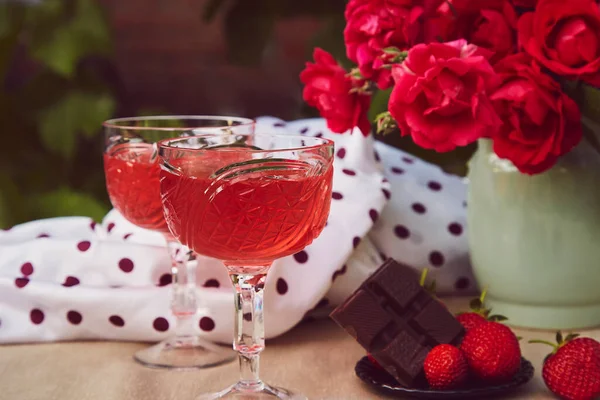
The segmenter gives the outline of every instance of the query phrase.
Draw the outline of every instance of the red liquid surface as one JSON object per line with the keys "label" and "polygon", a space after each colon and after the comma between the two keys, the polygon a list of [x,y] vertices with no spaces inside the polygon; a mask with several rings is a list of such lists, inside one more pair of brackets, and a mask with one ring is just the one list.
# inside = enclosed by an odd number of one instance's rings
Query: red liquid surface
{"label": "red liquid surface", "polygon": [[160,193],[160,166],[157,160],[152,160],[153,145],[144,143],[124,144],[115,146],[104,154],[104,160],[105,174],[108,193],[113,206],[130,222],[142,228],[169,233],[164,217]]}
{"label": "red liquid surface", "polygon": [[329,212],[331,196],[332,164],[315,176],[307,176],[308,164],[285,160],[297,169],[282,169],[271,171],[259,171],[240,174],[230,174],[213,180],[207,176],[216,169],[199,164],[183,166],[184,174],[161,171],[161,185],[166,217],[173,234],[183,243],[198,253],[219,259],[231,266],[248,267],[266,265],[276,259],[298,252],[312,242],[324,228]]}

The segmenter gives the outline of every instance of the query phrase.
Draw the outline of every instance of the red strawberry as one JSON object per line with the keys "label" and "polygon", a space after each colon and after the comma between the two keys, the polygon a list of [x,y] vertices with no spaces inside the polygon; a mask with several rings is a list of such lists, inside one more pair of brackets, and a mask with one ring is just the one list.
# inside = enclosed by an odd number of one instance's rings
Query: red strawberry
{"label": "red strawberry", "polygon": [[485,298],[487,293],[487,289],[484,289],[479,298],[473,299],[470,303],[471,312],[460,313],[456,316],[457,320],[461,323],[466,331],[467,331],[487,321],[493,321],[498,322],[506,320],[508,319],[506,317],[499,315],[490,315],[492,310],[485,307]]}
{"label": "red strawberry", "polygon": [[371,354],[367,354],[367,357],[370,362],[377,368],[383,370],[383,368],[378,362]]}
{"label": "red strawberry", "polygon": [[469,312],[467,313],[462,313],[457,315],[456,318],[463,326],[466,332],[473,328],[482,324],[486,322],[487,320],[485,317],[478,313],[474,312]]}
{"label": "red strawberry", "polygon": [[445,390],[460,387],[466,380],[468,376],[468,363],[462,351],[457,347],[447,344],[442,344],[433,348],[428,354],[424,362],[424,370],[426,378],[430,386],[435,389]]}
{"label": "red strawberry", "polygon": [[475,376],[488,383],[503,383],[511,380],[519,370],[521,362],[521,352],[518,339],[512,331],[506,326],[500,323],[490,321],[479,325],[469,330],[465,335],[460,347],[467,359],[471,371]]}
{"label": "red strawberry", "polygon": [[548,388],[555,394],[565,400],[592,400],[600,396],[600,342],[590,338],[578,338],[578,334],[570,334],[563,340],[562,334],[558,332],[556,338],[557,344],[545,341],[533,340],[529,343],[545,343],[554,347],[553,352],[546,357],[542,371],[542,377]]}

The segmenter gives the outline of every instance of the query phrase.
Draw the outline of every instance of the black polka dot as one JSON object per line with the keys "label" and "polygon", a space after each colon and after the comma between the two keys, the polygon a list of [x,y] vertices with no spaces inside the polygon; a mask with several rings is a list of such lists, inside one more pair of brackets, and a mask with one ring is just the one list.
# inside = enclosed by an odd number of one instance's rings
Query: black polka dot
{"label": "black polka dot", "polygon": [[343,199],[343,195],[341,193],[337,192],[332,192],[332,199],[336,200],[340,200]]}
{"label": "black polka dot", "polygon": [[164,332],[168,330],[169,328],[169,323],[166,318],[161,317],[157,317],[153,322],[153,328],[158,331],[160,332]]}
{"label": "black polka dot", "polygon": [[379,213],[374,209],[370,209],[369,211],[369,215],[371,219],[373,222],[374,223],[378,220],[379,216]]}
{"label": "black polka dot", "polygon": [[323,136],[323,133],[319,132],[316,134],[315,133],[315,137],[320,138],[324,137]]}
{"label": "black polka dot", "polygon": [[134,266],[133,261],[128,258],[122,258],[119,262],[118,264],[120,269],[124,272],[126,273],[130,273],[134,268]]}
{"label": "black polka dot", "polygon": [[413,203],[411,207],[412,207],[413,211],[419,214],[424,214],[426,211],[426,209],[424,205],[420,203]]}
{"label": "black polka dot", "polygon": [[91,221],[90,224],[90,226],[91,230],[95,231],[95,228],[97,223],[95,221]]}
{"label": "black polka dot", "polygon": [[434,191],[439,191],[442,189],[442,185],[438,182],[434,181],[429,181],[428,184],[428,188]]}
{"label": "black polka dot", "polygon": [[21,272],[24,276],[28,276],[33,274],[34,270],[32,263],[28,262],[27,262],[22,265],[20,270]]}
{"label": "black polka dot", "polygon": [[443,254],[438,251],[432,251],[429,255],[429,261],[431,265],[436,267],[440,267],[444,264],[445,260]]}
{"label": "black polka dot", "polygon": [[346,273],[347,271],[347,266],[345,263],[340,269],[335,271],[332,276],[332,282],[334,281],[340,276]]}
{"label": "black polka dot", "polygon": [[65,280],[62,285],[62,286],[66,287],[70,287],[78,285],[80,282],[78,278],[71,276],[67,276]]}
{"label": "black polka dot", "polygon": [[288,290],[288,285],[286,281],[282,278],[278,278],[277,282],[276,283],[276,289],[279,294],[282,295],[286,294]]}
{"label": "black polka dot", "polygon": [[404,172],[405,171],[401,168],[397,167],[392,167],[391,169],[392,173],[397,174],[403,174]]}
{"label": "black polka dot", "polygon": [[410,230],[406,227],[403,225],[396,225],[394,228],[394,232],[397,237],[403,239],[407,239],[410,235]]}
{"label": "black polka dot", "polygon": [[345,157],[346,153],[346,152],[345,148],[340,148],[337,152],[337,154],[336,152],[338,158],[343,159]]}
{"label": "black polka dot", "polygon": [[349,169],[342,169],[342,172],[347,175],[351,176],[355,176],[356,174],[357,173],[353,170]]}
{"label": "black polka dot", "polygon": [[462,290],[466,289],[470,286],[470,282],[469,278],[465,277],[459,277],[456,281],[454,285],[457,290]]}
{"label": "black polka dot", "polygon": [[213,319],[209,317],[202,317],[199,322],[200,329],[204,331],[212,331],[215,327],[215,323]]}
{"label": "black polka dot", "polygon": [[160,276],[158,286],[161,287],[166,286],[172,283],[172,274],[168,273],[166,273]]}
{"label": "black polka dot", "polygon": [[305,127],[299,130],[301,131],[298,131],[302,134],[303,134],[307,133],[309,129],[308,127]]}
{"label": "black polka dot", "polygon": [[87,241],[82,241],[77,244],[77,249],[82,252],[86,252],[91,246],[91,242],[86,240]]}
{"label": "black polka dot", "polygon": [[453,235],[458,236],[462,234],[463,230],[463,228],[461,224],[454,222],[455,223],[451,223],[448,227],[448,231]]}
{"label": "black polka dot", "polygon": [[410,164],[411,164],[415,161],[414,160],[408,157],[403,157],[402,159],[405,163]]}
{"label": "black polka dot", "polygon": [[219,288],[220,286],[220,284],[218,280],[216,279],[208,279],[204,284],[203,286],[209,288],[209,287],[214,288]]}
{"label": "black polka dot", "polygon": [[15,284],[17,288],[22,288],[26,286],[29,282],[29,279],[25,277],[20,277],[15,279]]}
{"label": "black polka dot", "polygon": [[286,125],[285,123],[281,122],[277,122],[272,125],[275,127],[285,127]]}
{"label": "black polka dot", "polygon": [[82,315],[78,312],[72,310],[67,313],[67,320],[72,324],[77,325],[81,323],[83,318],[82,319]]}
{"label": "black polka dot", "polygon": [[37,238],[49,238],[50,236],[50,235],[46,233],[42,233],[38,235]]}
{"label": "black polka dot", "polygon": [[107,225],[107,232],[109,233],[114,229],[115,225],[116,224],[112,222]]}
{"label": "black polka dot", "polygon": [[381,160],[379,155],[377,151],[374,151],[374,157],[377,162],[380,162]]}
{"label": "black polka dot", "polygon": [[293,256],[297,263],[306,263],[308,260],[308,253],[305,251],[303,250],[299,252],[294,254],[294,256]]}
{"label": "black polka dot", "polygon": [[127,240],[132,234],[133,233],[128,233],[123,236],[123,240]]}
{"label": "black polka dot", "polygon": [[387,189],[383,188],[382,191],[385,197],[389,200],[391,197],[391,192]]}
{"label": "black polka dot", "polygon": [[109,318],[109,322],[113,325],[117,327],[123,327],[125,324],[125,322],[122,317],[121,317],[117,315],[111,315]]}
{"label": "black polka dot", "polygon": [[361,238],[359,237],[354,237],[353,240],[353,247],[356,248],[360,243],[361,242]]}
{"label": "black polka dot", "polygon": [[45,317],[44,312],[39,309],[32,309],[30,313],[30,319],[32,323],[38,325],[42,323],[44,321]]}

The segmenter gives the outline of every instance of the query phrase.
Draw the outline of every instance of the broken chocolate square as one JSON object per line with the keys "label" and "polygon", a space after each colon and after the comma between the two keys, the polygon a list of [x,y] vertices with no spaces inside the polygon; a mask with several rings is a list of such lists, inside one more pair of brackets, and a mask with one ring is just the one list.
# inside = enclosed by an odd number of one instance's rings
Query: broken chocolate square
{"label": "broken chocolate square", "polygon": [[342,304],[331,313],[330,317],[358,341],[378,362],[389,373],[401,384],[407,387],[412,387],[423,380],[423,363],[429,351],[438,344],[458,344],[464,332],[462,325],[458,322],[445,306],[432,296],[420,285],[417,273],[410,267],[400,264],[393,259],[389,259],[372,275]]}

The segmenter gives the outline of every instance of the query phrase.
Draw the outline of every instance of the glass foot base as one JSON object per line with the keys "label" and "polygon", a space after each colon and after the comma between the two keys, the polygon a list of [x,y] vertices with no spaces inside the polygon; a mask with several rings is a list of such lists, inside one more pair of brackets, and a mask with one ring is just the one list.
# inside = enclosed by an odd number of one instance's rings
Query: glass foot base
{"label": "glass foot base", "polygon": [[206,394],[199,396],[196,400],[234,399],[255,400],[271,400],[275,399],[298,400],[307,400],[307,397],[281,388],[273,387],[263,383],[251,386],[238,383],[220,392],[212,394]]}
{"label": "glass foot base", "polygon": [[134,354],[134,359],[139,363],[148,367],[168,369],[196,369],[213,367],[230,362],[237,358],[237,353],[229,347],[221,346],[205,340],[197,336],[171,337],[170,338],[148,348],[141,350]]}

